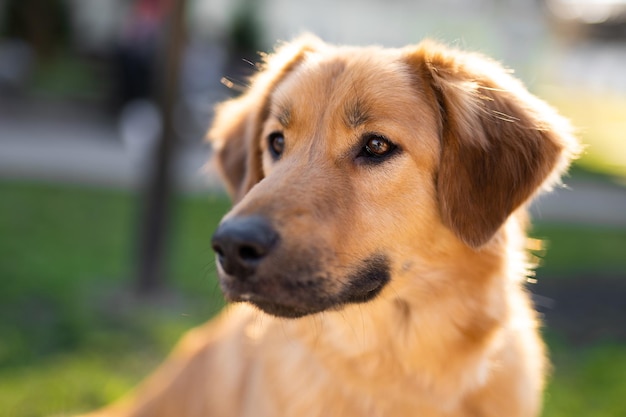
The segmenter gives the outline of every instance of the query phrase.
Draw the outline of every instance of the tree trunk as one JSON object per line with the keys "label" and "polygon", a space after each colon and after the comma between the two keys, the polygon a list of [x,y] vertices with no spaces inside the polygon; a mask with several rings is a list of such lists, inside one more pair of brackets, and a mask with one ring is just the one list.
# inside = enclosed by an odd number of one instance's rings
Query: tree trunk
{"label": "tree trunk", "polygon": [[174,107],[177,99],[181,60],[184,49],[185,25],[185,0],[174,0],[172,4],[169,25],[165,42],[165,52],[164,73],[159,94],[162,119],[162,134],[154,153],[146,186],[141,221],[141,233],[139,239],[139,249],[138,272],[136,288],[140,295],[146,295],[157,292],[164,288],[167,265],[167,242],[170,213],[170,203],[172,192],[171,164],[175,151],[175,130],[173,124]]}

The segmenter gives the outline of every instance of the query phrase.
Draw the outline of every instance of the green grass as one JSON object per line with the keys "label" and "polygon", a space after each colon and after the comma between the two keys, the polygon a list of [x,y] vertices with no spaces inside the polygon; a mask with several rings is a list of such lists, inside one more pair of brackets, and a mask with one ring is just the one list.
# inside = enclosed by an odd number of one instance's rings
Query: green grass
{"label": "green grass", "polygon": [[38,416],[90,409],[119,397],[159,362],[185,330],[206,320],[222,307],[223,302],[215,280],[213,255],[209,243],[213,229],[229,205],[225,198],[214,196],[178,199],[174,203],[168,291],[153,300],[139,300],[132,295],[138,211],[136,196],[123,192],[30,184],[0,183],[0,388],[0,416]]}
{"label": "green grass", "polygon": [[554,225],[543,223],[539,223],[534,226],[531,232],[532,236],[541,240],[544,250],[538,255],[542,258],[540,262],[540,271],[545,274],[564,276],[575,274],[582,275],[587,273],[600,271],[605,274],[626,276],[626,230],[602,227]]}
{"label": "green grass", "polygon": [[544,417],[564,417],[579,416],[602,417],[626,416],[626,402],[623,397],[626,390],[626,350],[623,345],[607,343],[594,346],[580,347],[575,348],[559,342],[552,341],[551,345],[554,371],[544,398]]}
{"label": "green grass", "polygon": [[105,96],[107,89],[110,89],[110,82],[107,78],[100,76],[93,66],[87,60],[79,58],[68,51],[62,51],[48,60],[44,60],[36,66],[33,78],[32,83],[29,87],[29,91],[34,94],[52,97],[96,98]]}
{"label": "green grass", "polygon": [[[213,229],[230,204],[223,196],[204,196],[177,198],[174,205],[167,292],[150,300],[140,300],[131,295],[138,213],[137,197],[126,192],[61,186],[0,182],[0,415],[15,417],[58,415],[88,410],[112,401],[125,393],[161,361],[183,332],[211,317],[223,305],[214,274],[214,262],[209,243]],[[554,335],[548,335],[557,371],[546,395],[546,417],[581,415],[596,417],[626,415],[622,393],[626,391],[626,355],[623,346],[609,343],[576,348]],[[544,261],[546,271],[567,275],[578,270],[626,270],[626,235],[624,231],[539,225],[532,234],[548,239],[550,245]]]}

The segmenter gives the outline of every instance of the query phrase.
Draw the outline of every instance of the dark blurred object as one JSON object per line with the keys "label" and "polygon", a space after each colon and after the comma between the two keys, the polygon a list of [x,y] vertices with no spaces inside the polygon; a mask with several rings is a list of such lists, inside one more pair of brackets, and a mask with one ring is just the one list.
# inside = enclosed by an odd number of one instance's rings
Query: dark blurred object
{"label": "dark blurred object", "polygon": [[551,17],[554,19],[558,29],[569,34],[575,34],[583,36],[616,37],[626,37],[626,0],[546,0],[546,5]]}
{"label": "dark blurred object", "polygon": [[7,0],[6,6],[5,20],[2,25],[3,29],[2,35],[11,39],[20,39],[31,45],[38,60],[46,60],[52,58],[59,48],[68,44],[70,39],[70,24],[69,13],[65,2],[61,0]]}
{"label": "dark blurred object", "polygon": [[121,106],[135,99],[141,99],[154,98],[156,78],[155,67],[168,7],[166,7],[164,1],[156,0],[138,0],[132,4],[130,13],[122,29],[115,56],[116,72],[118,83],[118,90],[116,98],[120,101],[117,105]]}
{"label": "dark blurred object", "polygon": [[174,157],[175,146],[174,110],[178,94],[180,73],[185,41],[185,18],[186,0],[171,1],[167,0],[139,0],[145,3],[157,3],[163,11],[163,16],[168,16],[168,25],[165,31],[167,41],[164,46],[163,65],[164,73],[159,79],[162,90],[158,93],[163,123],[162,133],[151,162],[142,215],[142,231],[139,244],[138,275],[137,288],[141,296],[155,293],[163,288],[166,269],[166,246],[170,213],[170,199],[172,192],[171,164]]}

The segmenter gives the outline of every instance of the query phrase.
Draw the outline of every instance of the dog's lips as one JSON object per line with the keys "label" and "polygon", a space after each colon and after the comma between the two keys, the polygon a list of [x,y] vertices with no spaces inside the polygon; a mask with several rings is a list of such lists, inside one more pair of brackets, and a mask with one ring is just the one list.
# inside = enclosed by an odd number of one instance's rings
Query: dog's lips
{"label": "dog's lips", "polygon": [[263,311],[269,314],[280,317],[289,318],[298,318],[325,310],[323,309],[309,309],[277,303],[271,300],[258,296],[252,294],[246,301],[247,301],[254,305]]}
{"label": "dog's lips", "polygon": [[239,292],[231,288],[226,287],[223,283],[222,287],[226,298],[229,302],[248,302],[254,305],[263,311],[269,314],[280,317],[289,318],[297,318],[322,311],[326,309],[321,307],[316,308],[311,306],[298,306],[291,304],[281,303],[274,299],[271,299],[261,294],[254,292]]}
{"label": "dog's lips", "polygon": [[[301,281],[288,280],[278,275],[265,275],[253,274],[245,277],[227,274],[218,263],[218,275],[221,288],[226,300],[230,302],[249,302],[270,315],[288,318],[296,318],[326,310],[339,304],[333,296],[315,297],[315,293],[322,293],[328,295],[327,290],[321,288],[322,279],[312,279]],[[307,277],[312,271],[308,271],[302,275]]]}

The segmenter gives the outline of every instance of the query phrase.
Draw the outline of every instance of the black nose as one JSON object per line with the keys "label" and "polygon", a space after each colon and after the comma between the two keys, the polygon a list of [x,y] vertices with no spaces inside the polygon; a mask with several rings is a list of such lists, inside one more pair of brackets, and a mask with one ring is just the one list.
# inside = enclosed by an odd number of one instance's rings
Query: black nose
{"label": "black nose", "polygon": [[279,238],[278,234],[264,217],[258,216],[251,216],[247,217],[234,217],[225,221],[219,226],[212,239],[212,246],[224,271],[228,274],[241,279],[253,274],[259,264],[272,250]]}

